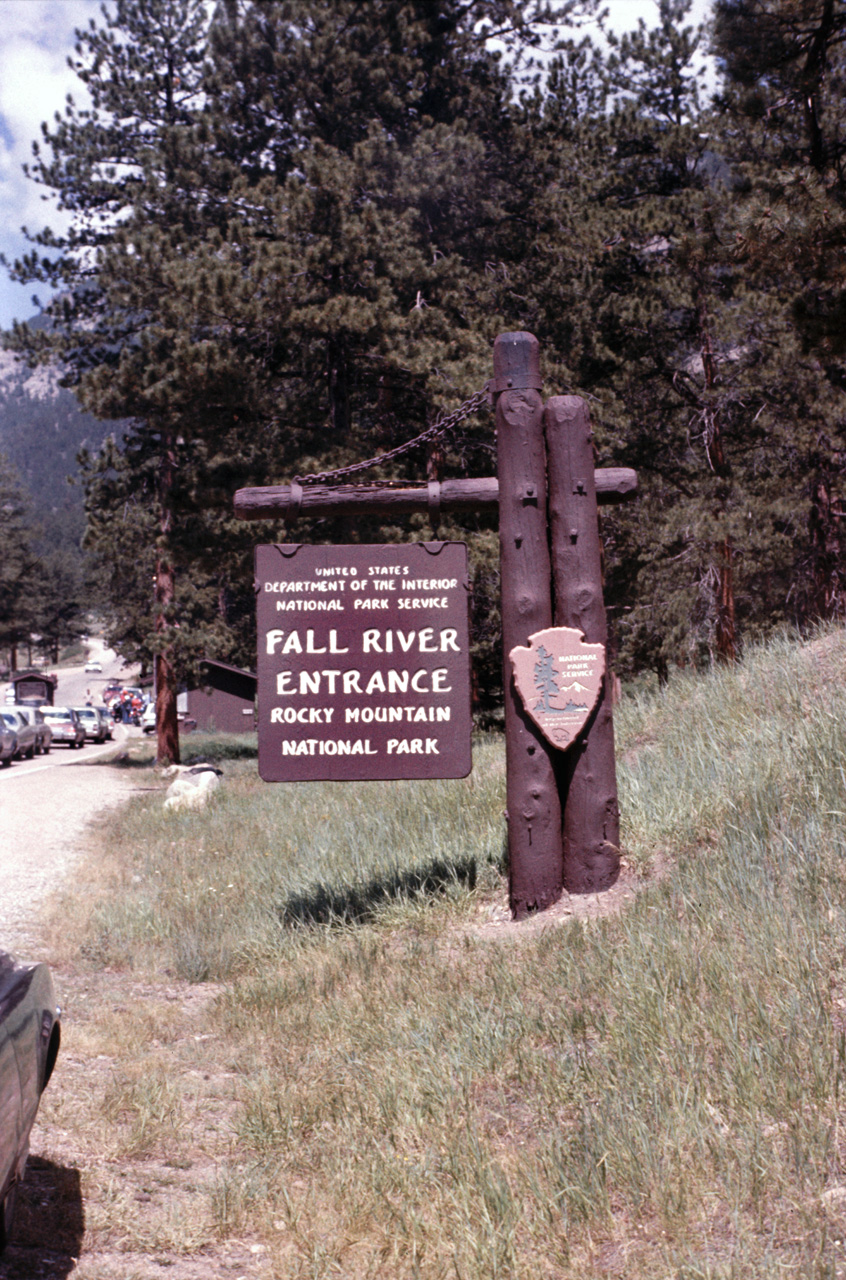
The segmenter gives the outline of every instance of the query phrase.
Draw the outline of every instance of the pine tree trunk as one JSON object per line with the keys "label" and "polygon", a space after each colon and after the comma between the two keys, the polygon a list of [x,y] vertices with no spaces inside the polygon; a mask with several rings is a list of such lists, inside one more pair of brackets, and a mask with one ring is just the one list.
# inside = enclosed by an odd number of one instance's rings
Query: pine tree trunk
{"label": "pine tree trunk", "polygon": [[828,618],[836,613],[839,600],[839,576],[837,570],[839,559],[839,540],[836,529],[830,485],[824,478],[818,478],[814,484],[809,524],[812,548],[812,612],[818,618]]}
{"label": "pine tree trunk", "polygon": [[[174,597],[173,569],[167,551],[173,520],[171,505],[174,459],[173,437],[171,431],[162,431],[162,455],[159,479],[160,513],[160,536],[156,567],[154,628],[157,636],[165,635],[168,627],[168,617]],[[170,648],[166,644],[155,654],[157,762],[181,763],[178,732],[176,678]]]}
{"label": "pine tree trunk", "polygon": [[[733,662],[737,659],[733,570],[733,549],[730,535],[726,536],[715,548],[717,562],[718,588],[715,628],[716,636],[715,647],[720,661]],[[730,468],[725,454],[720,410],[706,401],[705,416],[706,455],[715,476],[728,480]],[[704,307],[700,301],[698,316],[705,389],[706,393],[713,392],[717,383],[717,367]]]}
{"label": "pine tree trunk", "polygon": [[720,560],[718,569],[719,577],[719,591],[716,634],[716,650],[719,659],[726,662],[733,662],[737,659],[736,644],[735,607],[733,576],[733,549],[731,540],[728,536],[719,548]]}
{"label": "pine tree trunk", "polygon": [[344,342],[331,338],[328,344],[328,375],[330,410],[334,443],[345,442],[349,434],[350,417],[348,376],[346,353]]}
{"label": "pine tree trunk", "polygon": [[808,45],[808,52],[802,74],[802,104],[808,144],[808,151],[811,164],[818,173],[823,173],[827,166],[826,146],[820,124],[819,105],[819,95],[826,69],[828,44],[835,32],[835,9],[834,0],[825,0],[818,27]]}

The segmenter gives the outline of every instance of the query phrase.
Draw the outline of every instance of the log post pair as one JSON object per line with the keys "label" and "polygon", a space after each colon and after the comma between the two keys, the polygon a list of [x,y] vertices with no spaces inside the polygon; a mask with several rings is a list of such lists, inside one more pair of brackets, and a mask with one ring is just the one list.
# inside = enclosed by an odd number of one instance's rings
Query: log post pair
{"label": "log post pair", "polygon": [[537,340],[529,333],[501,334],[494,344],[494,379],[491,385],[496,405],[507,770],[507,799],[511,910],[516,919],[547,908],[561,896],[562,890],[593,893],[608,888],[619,874],[619,827],[612,719],[606,679],[597,705],[581,737],[564,753],[550,744],[525,711],[514,683],[508,656],[513,648],[527,644],[530,635],[554,625],[580,629],[588,643],[606,643],[593,443],[586,403],[577,396],[558,396],[542,402]]}

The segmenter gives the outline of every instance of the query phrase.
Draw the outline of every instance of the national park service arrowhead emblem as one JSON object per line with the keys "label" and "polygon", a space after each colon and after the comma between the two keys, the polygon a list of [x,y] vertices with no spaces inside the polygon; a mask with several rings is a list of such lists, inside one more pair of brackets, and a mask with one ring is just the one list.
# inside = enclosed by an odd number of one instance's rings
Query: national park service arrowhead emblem
{"label": "national park service arrowhead emblem", "polygon": [[510,653],[515,685],[526,711],[548,741],[562,750],[568,748],[586,724],[599,698],[605,669],[605,649],[603,644],[586,644],[582,631],[574,628],[556,627],[534,633],[529,638],[529,647],[517,646]]}

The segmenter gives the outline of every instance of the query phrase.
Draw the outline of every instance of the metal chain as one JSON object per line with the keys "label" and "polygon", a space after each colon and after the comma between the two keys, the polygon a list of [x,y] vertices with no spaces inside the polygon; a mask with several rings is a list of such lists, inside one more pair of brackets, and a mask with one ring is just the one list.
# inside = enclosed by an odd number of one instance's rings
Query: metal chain
{"label": "metal chain", "polygon": [[364,461],[333,470],[293,477],[296,484],[325,483],[339,480],[392,460],[420,445],[432,442],[452,430],[462,421],[488,403],[488,392],[486,387],[475,393],[450,414],[437,420],[434,424],[414,438],[386,452]]}

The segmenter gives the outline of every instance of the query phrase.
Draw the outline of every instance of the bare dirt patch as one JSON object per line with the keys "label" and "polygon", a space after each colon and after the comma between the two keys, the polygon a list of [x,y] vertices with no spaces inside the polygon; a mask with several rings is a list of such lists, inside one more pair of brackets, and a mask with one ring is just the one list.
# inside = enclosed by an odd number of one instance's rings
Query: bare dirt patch
{"label": "bare dirt patch", "polygon": [[559,901],[544,911],[519,921],[512,919],[506,896],[495,902],[479,904],[479,921],[461,929],[462,934],[481,939],[502,939],[514,942],[533,937],[546,930],[559,928],[576,920],[596,920],[614,915],[625,909],[644,886],[664,874],[665,866],[655,863],[648,878],[639,875],[623,858],[619,879],[611,888],[600,894],[570,894],[565,891]]}
{"label": "bare dirt patch", "polygon": [[228,1229],[226,1195],[238,1176],[236,1122],[240,1073],[218,1062],[207,1015],[218,989],[168,981],[157,985],[117,973],[88,974],[64,970],[54,974],[63,1001],[63,1045],[54,1079],[44,1096],[32,1138],[30,1167],[20,1193],[13,1239],[0,1264],[0,1280],[53,1280],[72,1275],[80,1280],[207,1280],[211,1277],[268,1277],[264,1245]]}
{"label": "bare dirt patch", "polygon": [[[41,905],[58,884],[70,877],[82,851],[86,824],[124,802],[138,786],[138,778],[127,771],[76,761],[77,753],[61,754],[68,748],[55,748],[48,757],[13,765],[0,778],[0,947],[40,960],[38,919]],[[88,747],[89,755],[98,749]]]}

